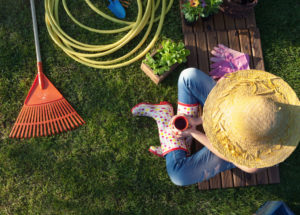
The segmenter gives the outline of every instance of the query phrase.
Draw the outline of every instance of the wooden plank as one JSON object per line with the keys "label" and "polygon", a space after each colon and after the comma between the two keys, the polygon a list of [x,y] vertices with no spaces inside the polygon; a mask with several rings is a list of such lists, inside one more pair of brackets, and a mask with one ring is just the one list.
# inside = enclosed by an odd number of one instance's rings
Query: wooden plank
{"label": "wooden plank", "polygon": [[265,70],[265,66],[264,65],[262,49],[261,44],[260,34],[259,29],[255,28],[250,30],[250,39],[252,50],[251,48],[253,59],[254,68],[260,70]]}
{"label": "wooden plank", "polygon": [[234,187],[238,187],[245,186],[245,175],[243,171],[237,168],[233,168],[235,169],[232,169],[233,175],[233,181]]}
{"label": "wooden plank", "polygon": [[254,69],[253,65],[253,61],[251,49],[250,38],[249,32],[246,28],[245,30],[238,30],[239,34],[239,38],[240,42],[241,52],[248,54],[250,59],[250,68],[253,69]]}
{"label": "wooden plank", "polygon": [[239,36],[238,31],[236,30],[230,30],[229,32],[228,30],[228,35],[229,47],[235,50],[240,51]]}
{"label": "wooden plank", "polygon": [[236,29],[245,29],[246,27],[246,23],[245,18],[235,18],[235,23]]}
{"label": "wooden plank", "polygon": [[232,170],[226,170],[225,172],[221,172],[221,176],[222,188],[229,188],[234,186],[233,183],[233,175]]}
{"label": "wooden plank", "polygon": [[253,8],[249,15],[246,19],[246,28],[255,28],[256,26],[256,22],[254,9]]}
{"label": "wooden plank", "polygon": [[269,183],[271,184],[280,183],[279,167],[278,166],[274,166],[269,168],[268,169]]}
{"label": "wooden plank", "polygon": [[213,189],[218,189],[222,188],[221,174],[220,173],[216,175],[209,180],[210,188]]}
{"label": "wooden plank", "polygon": [[206,32],[207,40],[207,44],[209,56],[209,58],[212,57],[212,54],[210,53],[212,49],[216,46],[218,41],[217,37],[217,33],[214,31],[212,32]]}
{"label": "wooden plank", "polygon": [[224,14],[225,26],[226,29],[229,30],[234,30],[236,28],[235,25],[234,18],[231,17],[231,16]]}
{"label": "wooden plank", "polygon": [[207,49],[206,34],[203,32],[201,32],[197,34],[196,35],[197,50],[198,56],[198,63],[199,63],[197,68],[199,68],[199,69],[207,74],[209,73],[209,62]]}
{"label": "wooden plank", "polygon": [[244,173],[245,177],[245,185],[248,186],[253,186],[257,184],[256,175],[257,174],[254,174]]}
{"label": "wooden plank", "polygon": [[190,54],[187,58],[187,63],[188,67],[193,67],[197,68],[198,67],[197,56],[196,44],[195,37],[193,33],[188,33],[184,34],[184,39],[185,47],[190,50]]}
{"label": "wooden plank", "polygon": [[208,20],[203,20],[202,18],[203,24],[203,31],[213,31],[214,29],[214,24],[213,17],[211,16],[206,19]]}
{"label": "wooden plank", "polygon": [[194,34],[195,32],[196,34],[200,32],[203,32],[204,27],[203,26],[203,22],[201,18],[200,17],[193,27]]}
{"label": "wooden plank", "polygon": [[222,44],[228,47],[229,45],[227,31],[217,31],[217,36],[218,44]]}
{"label": "wooden plank", "polygon": [[225,29],[224,17],[223,12],[219,11],[218,13],[213,16],[214,20],[214,29],[218,31],[222,30],[226,30]]}
{"label": "wooden plank", "polygon": [[256,173],[257,183],[258,184],[268,184],[268,173],[267,175],[268,170],[266,169],[262,170],[260,172]]}
{"label": "wooden plank", "polygon": [[209,190],[210,189],[209,185],[209,181],[207,180],[204,181],[200,183],[198,183],[198,189],[201,190]]}

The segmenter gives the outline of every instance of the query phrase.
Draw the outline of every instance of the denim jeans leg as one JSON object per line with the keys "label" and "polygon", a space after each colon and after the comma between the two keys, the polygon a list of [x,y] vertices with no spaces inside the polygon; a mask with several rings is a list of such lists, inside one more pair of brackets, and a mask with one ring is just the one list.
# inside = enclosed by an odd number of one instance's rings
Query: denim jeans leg
{"label": "denim jeans leg", "polygon": [[198,69],[194,68],[190,68],[183,70],[180,75],[178,82],[178,101],[185,104],[194,104],[198,103],[203,107],[204,104],[208,95],[213,87],[214,87],[216,83],[213,79],[203,72]]}
{"label": "denim jeans leg", "polygon": [[186,152],[182,150],[173,151],[169,153],[165,156],[166,158],[166,165],[167,171],[172,182],[177,185],[182,186],[194,184],[198,182],[201,182],[210,178],[221,172],[225,171],[229,169],[235,168],[235,165],[229,162],[223,160],[204,147],[201,150],[189,157],[186,157]]}

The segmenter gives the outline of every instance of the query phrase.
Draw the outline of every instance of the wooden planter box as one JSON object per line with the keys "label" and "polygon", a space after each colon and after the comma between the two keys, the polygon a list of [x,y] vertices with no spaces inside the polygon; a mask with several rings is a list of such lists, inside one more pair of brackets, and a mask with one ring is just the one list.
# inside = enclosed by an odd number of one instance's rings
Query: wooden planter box
{"label": "wooden planter box", "polygon": [[[167,77],[170,73],[176,69],[179,65],[180,64],[176,63],[172,66],[171,65],[170,70],[165,72],[164,74],[160,75],[155,75],[152,69],[146,64],[142,62],[141,67],[140,67],[142,71],[143,71],[147,74],[146,75],[150,77],[152,81],[156,84],[158,84]],[[152,58],[156,53],[156,50],[155,52],[151,54]]]}
{"label": "wooden planter box", "polygon": [[172,66],[171,66],[170,70],[165,72],[164,74],[160,75],[155,75],[153,72],[153,71],[147,64],[143,63],[141,64],[141,68],[146,74],[147,75],[148,75],[155,84],[158,84],[168,76],[172,71],[176,69],[176,68],[179,64],[177,63]]}

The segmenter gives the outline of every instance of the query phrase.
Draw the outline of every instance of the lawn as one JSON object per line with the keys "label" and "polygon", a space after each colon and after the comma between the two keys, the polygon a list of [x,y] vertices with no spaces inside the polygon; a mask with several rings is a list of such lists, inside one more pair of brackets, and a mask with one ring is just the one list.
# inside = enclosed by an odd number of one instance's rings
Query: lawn
{"label": "lawn", "polygon": [[[69,57],[55,45],[49,36],[44,21],[44,8],[43,1],[36,1],[37,16],[39,27],[40,42],[45,74],[87,123],[73,131],[53,136],[23,140],[9,139],[9,134],[34,79],[36,75],[36,61],[29,1],[18,0],[10,1],[0,0],[0,158],[0,214],[227,214],[252,214],[267,200],[283,200],[296,214],[300,214],[300,147],[280,166],[281,184],[208,191],[199,191],[196,186],[179,187],[171,183],[166,172],[164,159],[153,156],[147,151],[150,145],[159,145],[157,128],[154,120],[144,117],[132,117],[130,110],[138,102],[151,102],[170,101],[176,108],[177,96],[177,79],[184,64],[157,86],[139,69],[141,61],[123,68],[108,70],[95,69],[78,63]],[[263,0],[255,8],[257,25],[260,29],[266,70],[285,79],[299,96],[300,90],[300,1]],[[183,38],[179,13],[179,1],[175,0],[171,10],[168,14],[160,38],[166,37],[177,41]],[[86,4],[82,1],[67,1],[70,9],[76,17],[93,27],[116,27],[104,22],[87,8]],[[80,29],[67,19],[61,25],[68,33],[82,41],[93,43],[110,42],[122,35],[102,37]],[[131,2],[128,19],[134,18],[135,0]],[[126,53],[132,47],[126,47],[122,50]],[[61,9],[62,20],[66,15]]]}

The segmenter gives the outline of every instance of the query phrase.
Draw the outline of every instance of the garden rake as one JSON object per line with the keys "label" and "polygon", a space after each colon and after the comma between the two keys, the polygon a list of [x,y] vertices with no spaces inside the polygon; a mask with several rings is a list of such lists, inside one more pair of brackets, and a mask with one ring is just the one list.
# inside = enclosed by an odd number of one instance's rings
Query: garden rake
{"label": "garden rake", "polygon": [[35,44],[37,60],[37,67],[38,73],[32,85],[21,110],[9,136],[12,138],[26,138],[50,135],[73,129],[74,128],[85,123],[84,121],[43,73],[39,43],[36,17],[35,12],[34,0],[30,0]]}

